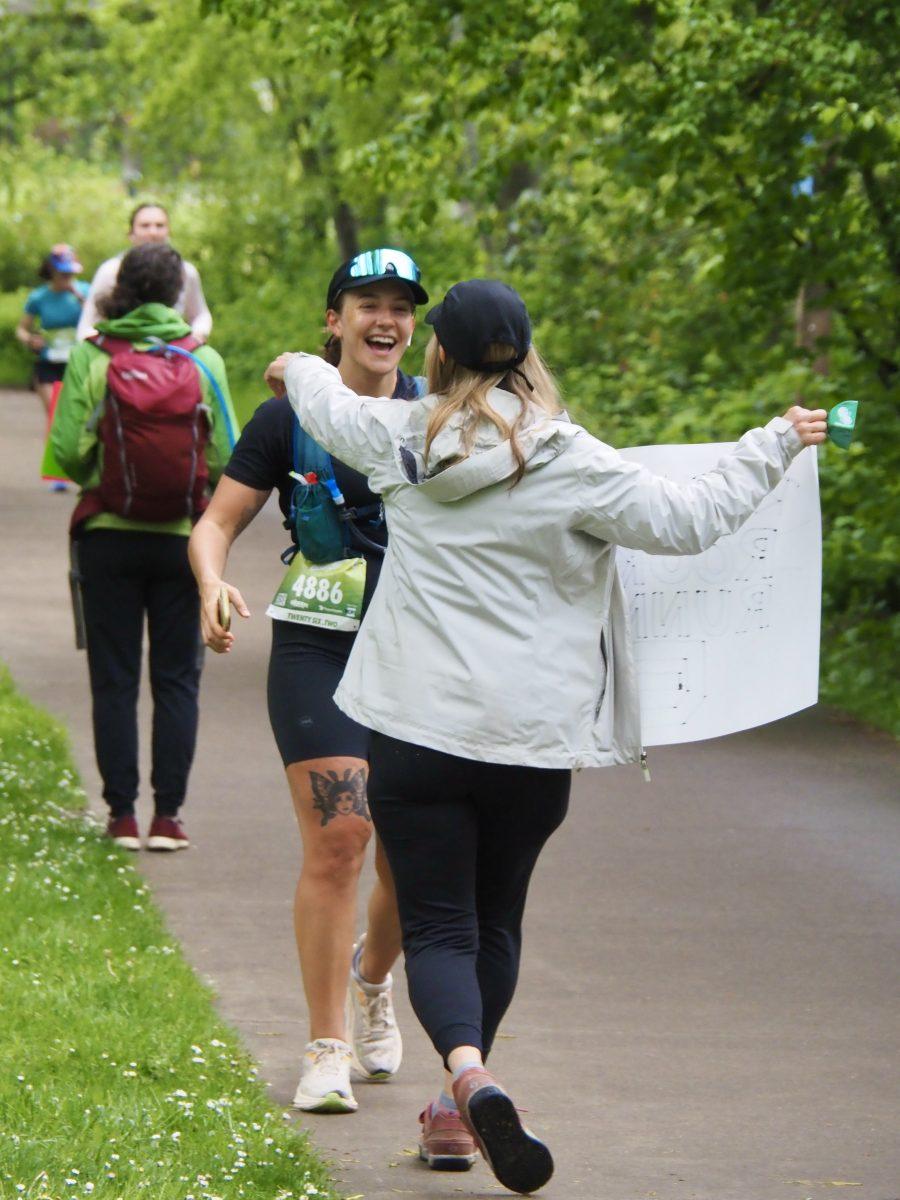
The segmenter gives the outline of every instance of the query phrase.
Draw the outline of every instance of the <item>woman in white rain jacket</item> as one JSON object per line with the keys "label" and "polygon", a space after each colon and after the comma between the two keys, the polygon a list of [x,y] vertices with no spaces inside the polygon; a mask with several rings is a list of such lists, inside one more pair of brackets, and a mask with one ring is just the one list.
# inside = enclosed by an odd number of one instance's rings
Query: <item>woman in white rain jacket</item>
{"label": "woman in white rain jacket", "polygon": [[642,755],[638,701],[623,593],[615,568],[616,545],[669,555],[698,553],[741,525],[780,480],[802,447],[825,439],[825,413],[795,409],[746,434],[713,470],[682,486],[651,474],[564,417],[552,380],[531,345],[528,313],[515,291],[494,280],[458,283],[426,318],[436,331],[428,352],[429,394],[414,403],[361,398],[342,385],[337,372],[315,356],[283,356],[269,367],[269,382],[284,386],[304,428],[335,455],[370,477],[370,488],[383,496],[391,538],[379,584],[335,699],[344,712],[374,730],[368,800],[396,880],[411,1001],[450,1073],[440,1100],[424,1112],[420,1152],[433,1165],[467,1167],[475,1140],[503,1185],[525,1193],[539,1187],[553,1173],[549,1150],[522,1125],[511,1102],[482,1065],[515,986],[525,890],[541,847],[565,815],[571,768],[633,762]]}

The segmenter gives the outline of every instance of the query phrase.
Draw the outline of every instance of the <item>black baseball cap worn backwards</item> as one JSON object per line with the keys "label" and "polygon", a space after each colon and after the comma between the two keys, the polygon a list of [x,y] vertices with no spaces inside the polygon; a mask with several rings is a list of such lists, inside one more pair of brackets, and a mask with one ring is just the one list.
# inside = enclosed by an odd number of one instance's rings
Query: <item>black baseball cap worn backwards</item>
{"label": "black baseball cap worn backwards", "polygon": [[404,284],[409,288],[415,304],[428,304],[429,296],[420,283],[421,271],[411,256],[400,250],[392,248],[379,248],[361,252],[345,262],[336,270],[329,284],[326,299],[326,308],[332,308],[342,292],[386,280],[395,280]]}
{"label": "black baseball cap worn backwards", "polygon": [[[531,323],[524,301],[512,287],[498,280],[473,279],[454,284],[440,303],[430,309],[424,320],[434,328],[439,342],[450,356],[463,366],[473,370],[492,374],[513,369],[523,362],[531,345]],[[485,362],[487,347],[496,343],[512,346],[515,353],[506,362]]]}

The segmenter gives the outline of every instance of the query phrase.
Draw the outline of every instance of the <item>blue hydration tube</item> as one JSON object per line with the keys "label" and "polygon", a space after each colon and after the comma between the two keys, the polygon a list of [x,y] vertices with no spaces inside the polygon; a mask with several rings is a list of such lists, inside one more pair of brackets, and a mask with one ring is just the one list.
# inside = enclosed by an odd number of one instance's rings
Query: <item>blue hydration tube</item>
{"label": "blue hydration tube", "polygon": [[208,380],[218,401],[222,412],[229,443],[229,448],[233,450],[237,439],[227,404],[222,390],[208,366],[198,356],[182,347],[179,347],[155,337],[151,337],[146,340],[151,343],[151,352],[162,352],[169,351],[190,359],[201,370]]}

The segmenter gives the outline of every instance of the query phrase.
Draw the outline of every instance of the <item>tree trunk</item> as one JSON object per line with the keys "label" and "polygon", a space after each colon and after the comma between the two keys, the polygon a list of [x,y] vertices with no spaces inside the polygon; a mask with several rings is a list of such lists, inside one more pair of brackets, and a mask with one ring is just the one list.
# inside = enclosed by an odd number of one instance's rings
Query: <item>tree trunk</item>
{"label": "tree trunk", "polygon": [[333,219],[342,261],[352,258],[359,252],[359,234],[358,221],[355,213],[348,203],[342,200],[338,204],[333,215]]}
{"label": "tree trunk", "polygon": [[817,351],[817,342],[830,336],[832,320],[832,310],[824,304],[828,290],[825,284],[819,283],[803,284],[798,294],[796,305],[796,344],[809,352],[812,357],[812,370],[817,374],[824,376],[828,374],[828,356],[826,350]]}

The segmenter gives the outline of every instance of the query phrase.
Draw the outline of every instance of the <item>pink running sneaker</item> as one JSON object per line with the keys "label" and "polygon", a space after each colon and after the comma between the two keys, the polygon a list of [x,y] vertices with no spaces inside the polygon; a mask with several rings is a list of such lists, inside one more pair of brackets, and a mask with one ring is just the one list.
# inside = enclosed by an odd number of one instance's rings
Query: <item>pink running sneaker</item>
{"label": "pink running sneaker", "polygon": [[432,1101],[418,1117],[422,1127],[418,1143],[419,1157],[433,1170],[456,1171],[467,1171],[474,1164],[477,1152],[474,1140],[462,1121],[459,1112],[446,1109]]}
{"label": "pink running sneaker", "polygon": [[453,1094],[464,1124],[472,1133],[477,1146],[499,1182],[512,1191],[527,1195],[541,1188],[553,1175],[554,1164],[549,1149],[523,1125],[513,1102],[488,1071],[482,1067],[470,1067],[453,1082]]}
{"label": "pink running sneaker", "polygon": [[153,851],[174,851],[188,848],[190,844],[181,822],[175,817],[155,816],[150,826],[147,843],[147,849]]}
{"label": "pink running sneaker", "polygon": [[139,828],[134,814],[127,814],[117,817],[110,816],[106,830],[106,836],[113,840],[115,844],[130,851],[138,851],[140,847]]}

